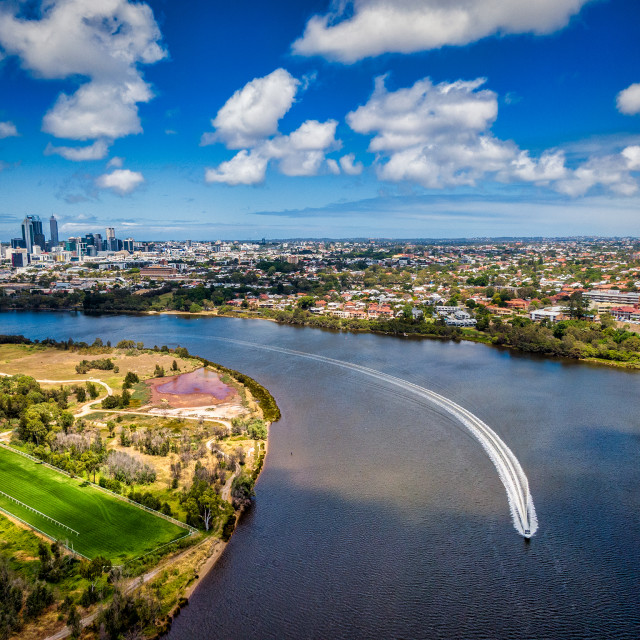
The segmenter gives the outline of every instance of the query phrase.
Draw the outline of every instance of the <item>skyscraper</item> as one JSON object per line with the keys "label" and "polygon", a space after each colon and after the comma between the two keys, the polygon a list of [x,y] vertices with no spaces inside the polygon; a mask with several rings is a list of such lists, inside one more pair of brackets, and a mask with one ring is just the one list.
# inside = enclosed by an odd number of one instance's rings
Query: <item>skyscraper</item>
{"label": "skyscraper", "polygon": [[115,230],[111,227],[106,227],[106,249],[109,251],[118,251],[117,243],[115,237]]}
{"label": "skyscraper", "polygon": [[56,219],[54,215],[51,215],[49,222],[50,224],[50,236],[51,246],[53,247],[57,246],[59,242],[58,229],[58,224]]}
{"label": "skyscraper", "polygon": [[42,223],[38,215],[27,215],[22,223],[22,236],[25,243],[25,247],[29,254],[33,253],[33,249],[34,245],[39,246],[44,252],[45,248],[45,238],[43,232]]}

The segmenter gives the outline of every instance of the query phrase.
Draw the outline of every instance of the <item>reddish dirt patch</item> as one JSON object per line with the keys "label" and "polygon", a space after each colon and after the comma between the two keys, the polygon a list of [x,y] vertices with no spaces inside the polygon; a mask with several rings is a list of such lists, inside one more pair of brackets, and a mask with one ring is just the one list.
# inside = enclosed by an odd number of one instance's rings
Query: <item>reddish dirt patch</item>
{"label": "reddish dirt patch", "polygon": [[192,372],[170,377],[157,378],[146,382],[152,391],[151,404],[167,406],[171,408],[180,408],[209,406],[231,401],[237,394],[235,389],[223,383],[217,373],[201,368]]}

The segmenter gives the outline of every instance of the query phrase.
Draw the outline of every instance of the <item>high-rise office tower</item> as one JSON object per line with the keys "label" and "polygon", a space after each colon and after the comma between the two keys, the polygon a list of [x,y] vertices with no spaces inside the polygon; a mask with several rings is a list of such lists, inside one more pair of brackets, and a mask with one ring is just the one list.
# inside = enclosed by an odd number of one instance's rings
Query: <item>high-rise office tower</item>
{"label": "high-rise office tower", "polygon": [[51,246],[54,247],[58,245],[59,243],[58,229],[58,225],[57,220],[54,215],[51,215],[49,222],[50,226],[50,238]]}
{"label": "high-rise office tower", "polygon": [[117,251],[118,249],[116,240],[115,235],[115,230],[111,227],[106,227],[106,245],[107,250],[112,251]]}
{"label": "high-rise office tower", "polygon": [[22,223],[22,236],[25,243],[25,247],[29,254],[33,253],[33,249],[34,245],[38,245],[44,252],[45,248],[45,239],[42,228],[42,223],[38,215],[27,215]]}

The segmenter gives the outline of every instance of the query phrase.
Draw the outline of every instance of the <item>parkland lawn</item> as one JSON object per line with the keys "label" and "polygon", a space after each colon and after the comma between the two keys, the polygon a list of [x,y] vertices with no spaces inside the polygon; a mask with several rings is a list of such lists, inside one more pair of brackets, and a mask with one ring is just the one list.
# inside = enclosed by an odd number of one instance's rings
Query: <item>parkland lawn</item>
{"label": "parkland lawn", "polygon": [[[65,475],[0,446],[0,491],[5,493],[78,532],[78,536],[0,494],[0,507],[23,520],[52,538],[69,541],[76,551],[90,558],[101,555],[109,559],[115,564],[120,564],[151,551],[186,534],[187,530],[89,485],[82,486],[82,481]],[[0,518],[5,516],[0,510]]]}

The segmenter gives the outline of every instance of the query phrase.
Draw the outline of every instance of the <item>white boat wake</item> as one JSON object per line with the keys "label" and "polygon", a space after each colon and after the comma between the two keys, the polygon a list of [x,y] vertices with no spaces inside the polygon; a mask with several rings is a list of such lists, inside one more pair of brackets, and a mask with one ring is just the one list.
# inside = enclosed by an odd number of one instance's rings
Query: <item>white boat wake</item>
{"label": "white boat wake", "polygon": [[437,393],[402,379],[364,366],[319,355],[273,346],[259,344],[235,339],[210,336],[215,339],[236,344],[310,359],[359,372],[411,392],[446,411],[464,425],[473,436],[478,440],[493,463],[506,490],[510,511],[515,529],[526,538],[533,536],[539,526],[532,498],[529,489],[528,480],[516,456],[493,430],[476,416],[456,403]]}

